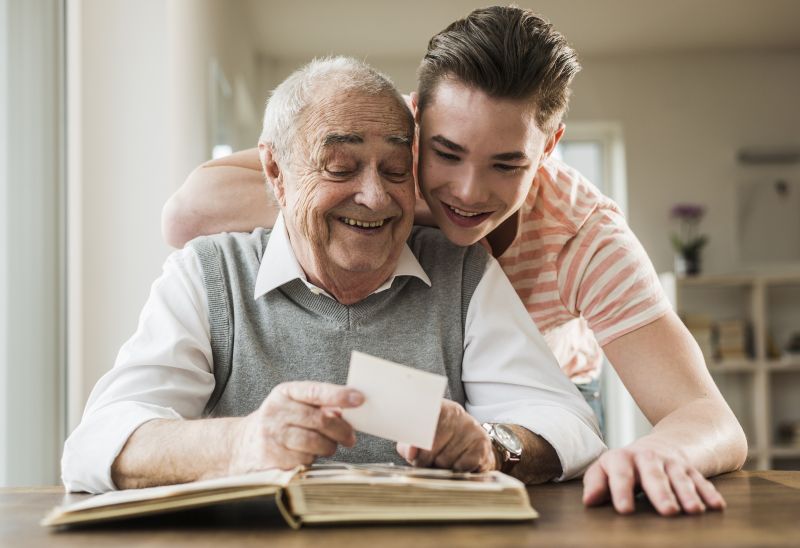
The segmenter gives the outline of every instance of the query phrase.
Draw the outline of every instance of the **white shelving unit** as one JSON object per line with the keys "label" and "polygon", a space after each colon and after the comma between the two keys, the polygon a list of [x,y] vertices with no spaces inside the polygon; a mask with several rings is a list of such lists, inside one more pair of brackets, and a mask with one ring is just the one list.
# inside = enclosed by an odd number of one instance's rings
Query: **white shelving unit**
{"label": "white shelving unit", "polygon": [[797,273],[724,275],[677,278],[675,285],[675,305],[679,315],[703,314],[717,321],[736,319],[747,321],[752,331],[752,358],[727,361],[711,361],[708,366],[721,391],[741,423],[747,435],[750,448],[747,467],[759,469],[800,469],[800,444],[780,445],[777,436],[779,425],[784,422],[800,421],[800,356],[769,357],[770,340],[777,349],[784,349],[792,334],[800,332],[800,272]]}

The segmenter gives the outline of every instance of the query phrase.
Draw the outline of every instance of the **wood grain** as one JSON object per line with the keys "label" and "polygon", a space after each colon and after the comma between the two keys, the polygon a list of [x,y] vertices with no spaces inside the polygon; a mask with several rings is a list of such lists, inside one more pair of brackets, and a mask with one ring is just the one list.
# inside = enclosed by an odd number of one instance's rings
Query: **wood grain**
{"label": "wood grain", "polygon": [[618,516],[610,506],[585,509],[581,503],[581,483],[550,484],[528,488],[533,505],[542,514],[540,519],[530,523],[457,525],[453,524],[400,526],[394,525],[310,527],[294,532],[286,526],[272,504],[265,502],[237,504],[211,509],[198,509],[168,516],[145,518],[98,527],[53,531],[40,527],[37,522],[53,506],[61,503],[64,496],[57,488],[9,489],[0,490],[0,546],[107,547],[120,548],[128,546],[168,547],[275,546],[327,548],[366,546],[416,548],[431,546],[690,546],[800,546],[800,472],[776,472],[738,472],[718,477],[713,480],[728,502],[728,510],[697,516],[659,517],[646,500],[638,500],[636,514],[629,516]]}

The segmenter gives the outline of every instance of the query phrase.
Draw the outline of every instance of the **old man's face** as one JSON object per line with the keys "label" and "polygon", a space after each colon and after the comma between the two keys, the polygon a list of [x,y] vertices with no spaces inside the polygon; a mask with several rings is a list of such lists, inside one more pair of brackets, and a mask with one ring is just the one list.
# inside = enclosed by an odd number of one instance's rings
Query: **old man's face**
{"label": "old man's face", "polygon": [[315,101],[303,115],[292,154],[291,169],[284,170],[285,200],[283,209],[292,245],[301,263],[313,265],[312,271],[324,271],[326,280],[340,280],[349,273],[381,273],[386,279],[391,275],[413,224],[414,190],[410,141],[414,131],[404,107],[391,94],[371,95],[360,91],[342,92],[321,90]]}

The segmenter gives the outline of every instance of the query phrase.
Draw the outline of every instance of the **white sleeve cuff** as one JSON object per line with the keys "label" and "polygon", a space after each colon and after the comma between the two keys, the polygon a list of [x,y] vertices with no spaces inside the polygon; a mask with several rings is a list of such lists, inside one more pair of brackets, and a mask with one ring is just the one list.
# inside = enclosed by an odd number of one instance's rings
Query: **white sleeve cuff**
{"label": "white sleeve cuff", "polygon": [[111,467],[130,436],[137,428],[146,422],[156,419],[182,419],[180,415],[172,409],[144,403],[127,401],[115,403],[99,409],[84,417],[80,424],[66,441],[61,463],[62,473],[62,480],[67,491],[78,492],[101,493],[117,489],[111,478]]}
{"label": "white sleeve cuff", "polygon": [[[540,436],[550,444],[556,452],[562,468],[562,475],[554,481],[562,481],[581,476],[585,471],[607,448],[597,433],[596,425],[587,424],[583,419],[564,407],[549,405],[526,404],[516,407],[512,413],[501,413],[495,416],[486,416],[489,410],[484,407],[476,418],[482,422],[493,422],[519,425]],[[467,404],[467,412],[473,413]]]}

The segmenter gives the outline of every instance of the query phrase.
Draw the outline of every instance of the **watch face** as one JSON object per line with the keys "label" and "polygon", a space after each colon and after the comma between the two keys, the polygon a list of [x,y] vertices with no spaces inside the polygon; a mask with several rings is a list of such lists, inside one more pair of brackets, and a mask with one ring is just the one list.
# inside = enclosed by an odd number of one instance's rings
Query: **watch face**
{"label": "watch face", "polygon": [[516,434],[514,434],[512,430],[501,424],[495,424],[494,427],[495,436],[498,442],[500,442],[508,451],[514,455],[520,455],[522,452],[522,448],[521,443]]}

